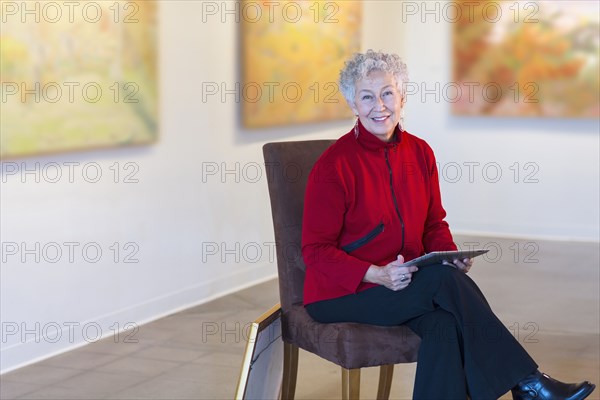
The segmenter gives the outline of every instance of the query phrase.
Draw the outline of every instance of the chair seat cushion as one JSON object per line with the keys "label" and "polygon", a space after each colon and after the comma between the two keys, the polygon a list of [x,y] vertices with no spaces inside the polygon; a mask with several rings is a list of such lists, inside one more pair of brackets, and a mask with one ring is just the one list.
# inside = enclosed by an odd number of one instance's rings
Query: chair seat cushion
{"label": "chair seat cushion", "polygon": [[406,326],[389,327],[352,323],[319,323],[313,320],[307,312],[302,304],[296,304],[283,314],[282,321],[282,334],[285,342],[294,344],[303,349],[326,359],[347,369],[402,363],[416,362],[420,338]]}

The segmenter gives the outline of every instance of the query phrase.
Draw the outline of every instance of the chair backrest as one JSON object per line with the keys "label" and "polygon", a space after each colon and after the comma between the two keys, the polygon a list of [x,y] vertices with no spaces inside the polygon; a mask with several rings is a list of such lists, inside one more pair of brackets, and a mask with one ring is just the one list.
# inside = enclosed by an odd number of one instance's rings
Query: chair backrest
{"label": "chair backrest", "polygon": [[281,305],[284,313],[294,304],[301,303],[303,299],[303,291],[305,268],[301,252],[301,236],[305,190],[309,174],[318,158],[336,140],[314,140],[310,141],[297,141],[268,143],[263,146],[263,153],[267,175],[276,245]]}

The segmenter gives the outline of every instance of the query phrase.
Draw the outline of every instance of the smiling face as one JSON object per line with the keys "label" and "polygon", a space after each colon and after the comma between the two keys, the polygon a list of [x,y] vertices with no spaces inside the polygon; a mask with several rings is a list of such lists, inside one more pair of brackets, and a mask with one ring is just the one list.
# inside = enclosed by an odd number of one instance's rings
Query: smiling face
{"label": "smiling face", "polygon": [[396,80],[393,75],[382,71],[373,71],[364,78],[356,82],[354,100],[350,105],[355,114],[357,114],[363,126],[370,132],[383,141],[388,141],[392,136],[397,125],[400,120],[402,107],[404,106],[404,99],[401,95],[397,87]]}

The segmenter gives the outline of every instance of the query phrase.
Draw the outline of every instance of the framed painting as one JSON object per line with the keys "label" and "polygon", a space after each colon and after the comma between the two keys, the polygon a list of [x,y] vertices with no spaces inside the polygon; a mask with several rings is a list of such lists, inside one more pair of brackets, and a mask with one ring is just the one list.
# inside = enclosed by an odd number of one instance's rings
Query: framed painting
{"label": "framed painting", "polygon": [[252,323],[249,327],[248,340],[235,397],[236,400],[255,400],[278,399],[280,394],[283,374],[283,341],[281,335],[281,308],[278,303]]}
{"label": "framed painting", "polygon": [[521,116],[582,118],[598,118],[600,114],[599,52],[600,22],[598,2],[587,1],[494,1],[472,2],[466,0],[452,2],[455,11],[451,15],[453,26],[453,71],[454,87],[451,96],[452,112],[457,115]]}
{"label": "framed painting", "polygon": [[2,28],[0,36],[0,76],[2,109],[0,117],[1,142],[0,155],[2,159],[48,153],[148,143],[155,141],[158,134],[157,39],[157,1],[22,2],[3,2],[1,9]]}
{"label": "framed painting", "polygon": [[361,1],[334,2],[330,1],[288,1],[268,3],[242,0],[240,4],[242,56],[240,99],[243,125],[246,129],[349,118],[353,114],[343,105],[344,99],[338,89],[338,76],[346,58],[360,49],[360,40],[362,13]]}

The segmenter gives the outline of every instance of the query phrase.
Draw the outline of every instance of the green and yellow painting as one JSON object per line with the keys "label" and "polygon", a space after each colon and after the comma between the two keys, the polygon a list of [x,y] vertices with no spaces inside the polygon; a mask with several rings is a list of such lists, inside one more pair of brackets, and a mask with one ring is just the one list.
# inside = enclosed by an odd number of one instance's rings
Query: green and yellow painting
{"label": "green and yellow painting", "polygon": [[1,7],[0,62],[1,105],[0,118],[0,155],[2,159],[57,152],[149,143],[156,140],[158,133],[157,44],[157,2],[143,1],[56,2],[47,1],[25,2],[8,2]]}

